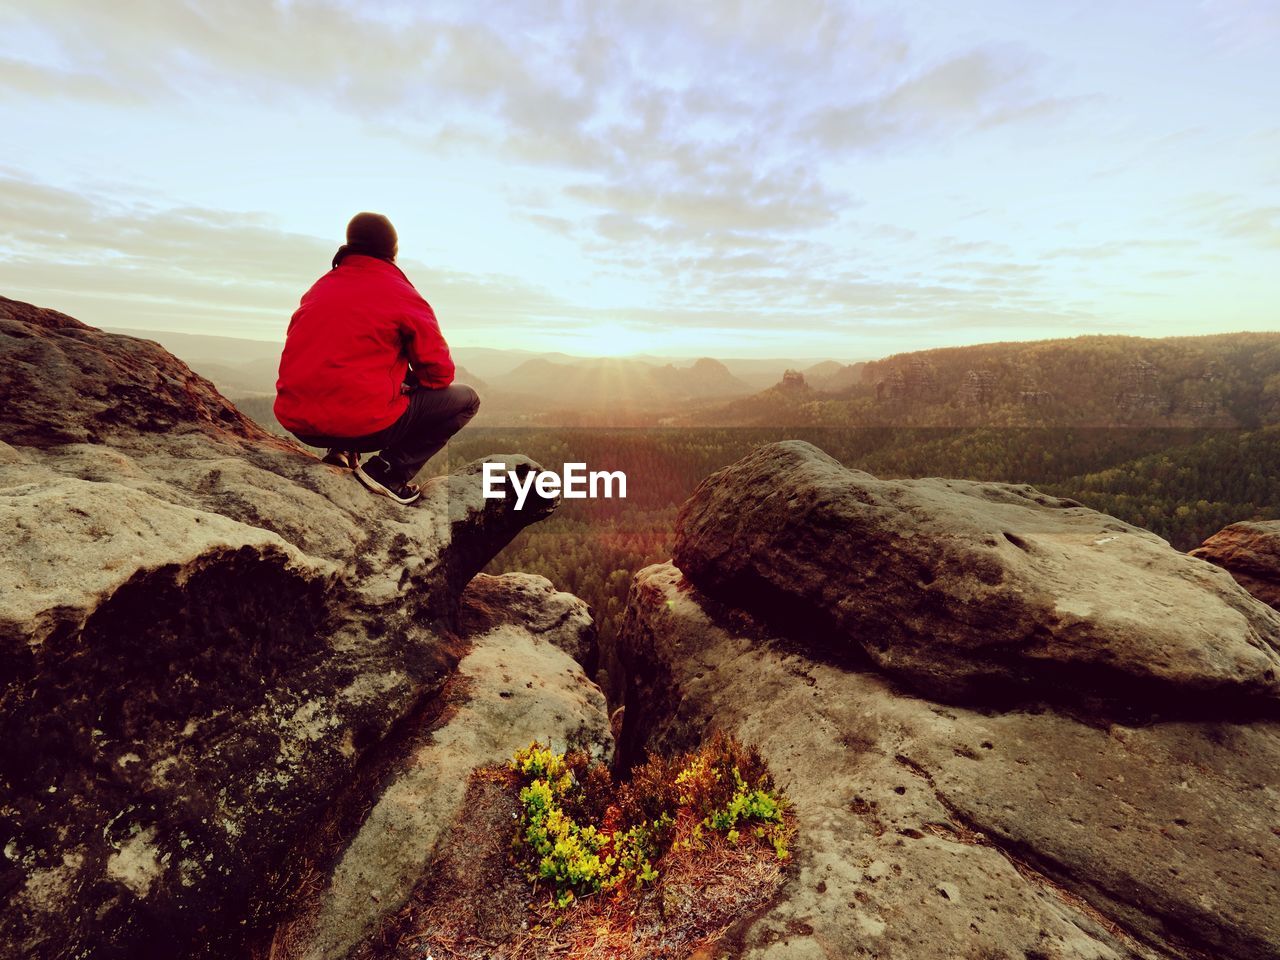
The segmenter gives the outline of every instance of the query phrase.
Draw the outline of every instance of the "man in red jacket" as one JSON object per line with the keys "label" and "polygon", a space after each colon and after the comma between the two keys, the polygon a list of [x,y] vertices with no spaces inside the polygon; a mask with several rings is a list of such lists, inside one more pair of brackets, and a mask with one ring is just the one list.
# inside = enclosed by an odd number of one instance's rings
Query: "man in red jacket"
{"label": "man in red jacket", "polygon": [[[353,469],[366,488],[404,504],[414,503],[421,493],[411,481],[427,461],[477,413],[480,398],[471,387],[453,382],[455,367],[432,309],[395,264],[399,239],[390,221],[380,214],[359,213],[347,225],[347,243],[337,250],[331,270],[319,279],[304,296],[289,325],[279,369],[275,414],[280,423],[307,445],[330,448],[324,461]],[[381,451],[362,465],[358,453]]]}

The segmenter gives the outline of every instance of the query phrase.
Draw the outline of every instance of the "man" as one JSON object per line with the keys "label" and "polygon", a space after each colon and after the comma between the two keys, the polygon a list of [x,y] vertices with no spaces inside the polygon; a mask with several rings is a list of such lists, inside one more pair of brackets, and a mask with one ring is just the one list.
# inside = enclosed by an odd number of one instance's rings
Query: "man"
{"label": "man", "polygon": [[[403,504],[411,504],[422,495],[412,480],[426,462],[477,413],[480,399],[471,387],[453,382],[455,367],[432,310],[395,263],[399,237],[385,215],[358,213],[347,226],[346,243],[337,251],[330,271],[319,279],[304,296],[289,325],[279,369],[275,414],[280,423],[307,445],[330,448],[324,462],[352,469],[367,489]],[[361,465],[358,454],[374,451],[381,453]]]}

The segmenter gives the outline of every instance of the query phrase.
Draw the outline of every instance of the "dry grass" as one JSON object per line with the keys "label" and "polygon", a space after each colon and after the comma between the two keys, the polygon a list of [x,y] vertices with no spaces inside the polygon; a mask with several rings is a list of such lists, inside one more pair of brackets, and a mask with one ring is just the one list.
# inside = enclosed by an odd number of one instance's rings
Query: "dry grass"
{"label": "dry grass", "polygon": [[[420,884],[409,904],[384,932],[381,944],[370,949],[364,957],[451,960],[524,960],[549,957],[570,960],[669,960],[704,956],[739,920],[757,913],[785,882],[785,866],[769,841],[757,839],[748,827],[737,844],[705,828],[696,838],[694,818],[684,815],[676,822],[673,846],[658,862],[659,879],[642,890],[628,889],[581,899],[563,910],[552,905],[547,891],[532,889],[512,857],[510,843],[519,809],[516,778],[506,770],[479,771],[470,784],[466,817]],[[783,827],[789,840],[795,829],[793,816],[787,813]]]}

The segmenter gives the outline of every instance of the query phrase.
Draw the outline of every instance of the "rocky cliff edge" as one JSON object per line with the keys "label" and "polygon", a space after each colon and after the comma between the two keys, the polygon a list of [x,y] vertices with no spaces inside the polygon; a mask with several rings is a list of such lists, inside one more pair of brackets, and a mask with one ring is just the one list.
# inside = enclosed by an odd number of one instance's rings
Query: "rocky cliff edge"
{"label": "rocky cliff edge", "polygon": [[[611,749],[603,698],[569,654],[593,655],[594,633],[585,605],[531,576],[486,577],[473,601],[462,597],[473,576],[526,525],[550,513],[557,504],[483,499],[478,462],[426,484],[422,503],[406,509],[369,495],[354,479],[248,421],[209,384],[153,342],[101,332],[59,313],[0,298],[0,661],[6,664],[0,696],[0,954],[39,957],[236,956],[286,930],[289,956],[343,957],[408,890],[441,827],[455,816],[472,765],[496,761],[535,736]],[[432,814],[409,818],[397,811],[407,798]],[[538,465],[515,455],[496,457],[518,472]],[[299,905],[296,887],[304,873],[312,897]],[[531,683],[510,691],[513,670]]]}

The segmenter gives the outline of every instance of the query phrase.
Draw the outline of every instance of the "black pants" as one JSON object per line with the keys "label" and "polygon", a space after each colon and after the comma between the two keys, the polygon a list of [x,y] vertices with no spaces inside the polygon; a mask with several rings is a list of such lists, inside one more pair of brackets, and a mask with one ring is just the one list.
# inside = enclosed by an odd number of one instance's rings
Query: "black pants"
{"label": "black pants", "polygon": [[391,467],[392,479],[402,482],[412,479],[433,455],[443,448],[449,439],[473,418],[480,406],[478,394],[471,386],[456,383],[441,389],[416,388],[409,396],[409,406],[397,421],[383,430],[363,436],[347,438],[297,435],[299,440],[311,446],[352,450],[363,453],[380,451],[380,456]]}

